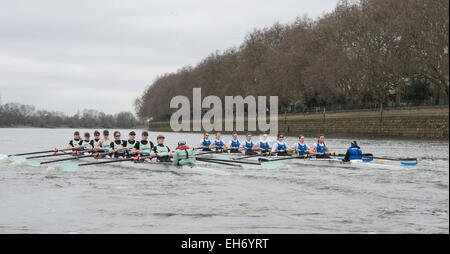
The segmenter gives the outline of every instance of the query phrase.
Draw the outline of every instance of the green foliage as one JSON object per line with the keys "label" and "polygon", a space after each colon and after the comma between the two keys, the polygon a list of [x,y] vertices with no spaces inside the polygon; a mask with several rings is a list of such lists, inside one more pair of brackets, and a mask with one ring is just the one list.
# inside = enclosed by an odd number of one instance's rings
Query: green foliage
{"label": "green foliage", "polygon": [[110,115],[94,110],[84,110],[81,116],[79,113],[73,116],[67,116],[60,112],[52,112],[41,110],[36,111],[34,107],[17,103],[10,103],[6,104],[0,105],[0,127],[28,126],[37,127],[45,127],[50,128],[54,127],[87,128],[101,127],[106,128],[131,128],[136,127],[139,123],[131,112],[121,112],[115,115]]}
{"label": "green foliage", "polygon": [[260,29],[248,34],[240,47],[231,49],[224,52],[211,54],[194,67],[188,66],[175,73],[162,74],[135,102],[137,115],[144,119],[152,118],[156,120],[166,119],[171,113],[169,103],[174,96],[183,95],[192,98],[192,88],[197,87],[202,88],[202,96],[215,95],[220,97],[229,96],[278,96],[280,109],[307,110],[320,106],[353,108],[359,105],[391,105],[414,104],[427,102],[448,104],[449,90],[449,57],[448,53],[449,39],[449,0],[371,0],[349,1],[342,0],[332,13],[327,14],[317,20],[306,18],[298,18],[294,23],[285,25],[276,24],[269,28]]}

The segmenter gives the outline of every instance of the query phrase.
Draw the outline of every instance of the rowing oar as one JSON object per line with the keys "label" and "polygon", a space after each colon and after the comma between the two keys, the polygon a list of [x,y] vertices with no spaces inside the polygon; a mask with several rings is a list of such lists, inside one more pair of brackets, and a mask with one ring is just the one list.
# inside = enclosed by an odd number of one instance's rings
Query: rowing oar
{"label": "rowing oar", "polygon": [[[98,157],[104,154],[107,155],[107,153],[95,153],[90,155],[74,156],[70,158],[67,158],[55,160],[42,162],[30,161],[26,161],[24,160],[19,162],[22,162],[30,166],[37,167],[38,167],[41,165],[53,163],[65,161],[74,160],[81,158],[96,157]],[[109,154],[111,154],[110,152]]]}
{"label": "rowing oar", "polygon": [[240,166],[238,165],[225,162],[218,161],[210,159],[202,158],[198,158],[195,160],[200,161],[208,162],[212,163],[224,165],[236,167]]}
{"label": "rowing oar", "polygon": [[136,161],[140,160],[144,158],[152,158],[155,156],[149,157],[151,156],[138,156],[140,157],[136,157],[120,159],[112,160],[114,159],[97,162],[87,163],[78,164],[70,162],[68,162],[61,164],[61,169],[64,171],[75,171],[78,167],[82,166],[97,165],[113,163],[116,163],[126,161]]}
{"label": "rowing oar", "polygon": [[374,159],[383,160],[395,161],[399,161],[401,165],[410,166],[414,166],[418,164],[418,159],[416,158],[398,158],[380,157],[374,157],[373,154],[363,154],[363,157],[366,157]]}
{"label": "rowing oar", "polygon": [[43,158],[52,157],[68,155],[79,155],[81,153],[88,152],[85,150],[77,150],[79,151],[74,151],[70,153],[57,153],[49,155],[42,155],[38,156],[26,157],[26,159],[30,159]]}
{"label": "rowing oar", "polygon": [[88,155],[75,156],[72,158],[67,158],[55,160],[43,162],[40,162],[41,166],[43,164],[47,164],[59,162],[65,161],[76,160],[80,158],[98,157],[102,156],[103,155],[108,155],[112,154],[111,152],[109,153],[96,153]]}
{"label": "rowing oar", "polygon": [[7,155],[8,157],[15,156],[31,155],[36,154],[48,153],[53,152],[57,153],[58,152],[63,152],[71,150],[73,150],[72,148],[70,149],[56,149],[44,151],[35,152],[23,153],[19,154]]}
{"label": "rowing oar", "polygon": [[253,155],[244,156],[237,158],[233,158],[230,160],[237,161],[249,158],[263,156],[267,156],[264,154],[255,154]]}
{"label": "rowing oar", "polygon": [[24,153],[18,154],[12,154],[10,155],[0,154],[0,160],[7,159],[5,158],[11,157],[11,160],[14,161],[24,161],[25,159],[26,158],[20,156],[28,155],[41,154],[45,153],[49,153],[53,152],[55,153],[68,151],[73,149],[52,149],[54,150],[50,150],[35,152]]}
{"label": "rowing oar", "polygon": [[253,165],[260,166],[264,169],[271,170],[279,169],[280,167],[284,166],[284,164],[280,162],[268,162],[264,163],[258,162],[251,162],[237,161],[233,161],[216,159],[212,159],[200,158],[201,159],[197,159],[197,160],[215,163],[221,162],[224,163],[226,162],[228,164],[233,163],[247,165]]}
{"label": "rowing oar", "polygon": [[196,158],[196,160],[203,161],[214,161],[221,162],[232,163],[239,164],[256,165],[260,165],[260,163],[252,162],[237,161],[233,161],[220,159],[216,159],[202,158]]}

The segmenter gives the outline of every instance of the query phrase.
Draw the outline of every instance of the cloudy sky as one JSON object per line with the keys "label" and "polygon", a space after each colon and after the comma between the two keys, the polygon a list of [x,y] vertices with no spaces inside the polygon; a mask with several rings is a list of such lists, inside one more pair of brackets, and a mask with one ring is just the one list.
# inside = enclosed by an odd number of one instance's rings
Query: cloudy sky
{"label": "cloudy sky", "polygon": [[306,15],[315,18],[333,10],[339,0],[224,0],[220,1],[202,0],[122,0],[79,0],[75,1],[57,0],[18,0],[12,1],[0,0],[0,95],[3,103],[16,102],[33,105],[37,108],[74,114],[79,110],[90,108],[110,113],[116,113],[120,111],[134,111],[133,102],[158,75],[175,71],[186,65],[194,65],[212,52],[240,45],[246,34],[257,28],[269,27],[275,22],[286,23],[293,22],[296,17]]}

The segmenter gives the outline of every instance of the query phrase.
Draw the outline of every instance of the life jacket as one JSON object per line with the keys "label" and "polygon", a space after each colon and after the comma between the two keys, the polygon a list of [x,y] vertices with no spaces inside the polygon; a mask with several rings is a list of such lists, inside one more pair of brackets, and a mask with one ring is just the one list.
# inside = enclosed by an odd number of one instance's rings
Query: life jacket
{"label": "life jacket", "polygon": [[277,142],[277,150],[278,152],[282,152],[282,153],[286,152],[287,148],[285,143],[281,144]]}
{"label": "life jacket", "polygon": [[164,146],[156,145],[156,153],[160,153],[159,154],[163,153],[167,153],[169,152],[169,148],[166,146]]}
{"label": "life jacket", "polygon": [[73,147],[77,146],[80,142],[80,140],[72,139],[72,145]]}
{"label": "life jacket", "polygon": [[224,144],[222,140],[219,141],[215,140],[214,143],[215,141],[215,146],[219,148],[223,148],[224,146]]}
{"label": "life jacket", "polygon": [[[124,143],[120,140],[120,142],[118,145],[116,140],[113,141],[113,142],[113,147],[114,145],[113,149],[116,150]],[[124,149],[123,149],[119,151],[116,151],[116,154],[121,154],[127,151]]]}
{"label": "life jacket", "polygon": [[326,152],[326,147],[325,143],[322,145],[321,146],[318,142],[317,145],[315,148],[315,152],[318,153],[325,154]]}
{"label": "life jacket", "polygon": [[239,148],[240,147],[240,143],[239,140],[231,140],[231,147],[235,148]]}
{"label": "life jacket", "polygon": [[122,141],[121,140],[119,144],[115,143],[118,141],[115,140],[111,143],[113,143],[113,148],[114,150],[118,149],[119,146],[122,145]]}
{"label": "life jacket", "polygon": [[254,145],[253,141],[249,142],[246,140],[244,142],[244,147],[248,150],[252,150],[252,149]]}
{"label": "life jacket", "polygon": [[266,150],[266,151],[270,149],[270,147],[269,142],[265,141],[260,141],[260,145],[259,145],[261,149]]}
{"label": "life jacket", "polygon": [[108,140],[102,139],[102,141],[101,148],[104,149],[109,149],[110,147],[111,140],[110,142],[109,138]]}
{"label": "life jacket", "polygon": [[[166,146],[165,145],[161,146],[160,145],[156,145],[155,147],[156,153],[166,155],[168,155],[169,151],[169,148]],[[170,158],[167,156],[163,156],[161,157],[157,157],[158,161],[163,162],[171,162]]]}
{"label": "life jacket", "polygon": [[144,145],[141,140],[139,148],[143,155],[150,155],[151,149],[152,148],[151,145],[150,141],[147,141],[147,144]]}
{"label": "life jacket", "polygon": [[132,144],[130,140],[127,141],[127,146],[125,146],[129,149],[133,149],[135,147],[136,143],[136,140],[135,142],[134,140]]}
{"label": "life jacket", "polygon": [[81,146],[86,147],[91,144],[91,140],[87,141],[83,139],[81,145]]}
{"label": "life jacket", "polygon": [[208,140],[203,139],[202,146],[207,147],[209,147],[211,144],[211,140],[208,139]]}
{"label": "life jacket", "polygon": [[177,159],[173,162],[175,166],[186,165],[192,166],[195,165],[195,155],[192,149],[185,145],[184,146],[178,147],[175,151],[174,157],[177,157]]}
{"label": "life jacket", "polygon": [[307,145],[305,144],[300,144],[300,141],[297,146],[298,146],[297,149],[301,151],[298,151],[298,155],[303,155],[308,154],[307,150],[308,152]]}
{"label": "life jacket", "polygon": [[356,147],[352,147],[348,149],[349,153],[349,160],[357,160],[362,159],[362,150],[360,148]]}

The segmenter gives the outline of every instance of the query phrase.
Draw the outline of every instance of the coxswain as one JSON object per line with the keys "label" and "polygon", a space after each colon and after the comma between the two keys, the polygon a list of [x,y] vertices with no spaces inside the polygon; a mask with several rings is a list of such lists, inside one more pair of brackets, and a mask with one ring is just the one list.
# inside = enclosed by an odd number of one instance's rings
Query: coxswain
{"label": "coxswain", "polygon": [[343,160],[344,161],[359,160],[363,159],[362,158],[362,151],[360,147],[358,145],[356,141],[352,141],[351,144],[350,148],[347,151]]}
{"label": "coxswain", "polygon": [[211,141],[209,138],[209,133],[204,133],[204,137],[203,138],[200,142],[199,146],[197,147],[200,149],[202,149],[202,151],[211,151],[210,147],[212,142]]}
{"label": "coxswain", "polygon": [[178,142],[178,145],[176,149],[173,154],[173,165],[178,166],[188,166],[192,167],[195,166],[195,162],[196,162],[194,150],[186,145],[186,141],[182,140]]}
{"label": "coxswain", "polygon": [[325,136],[323,135],[319,135],[317,143],[314,143],[310,149],[309,150],[309,154],[317,155],[315,156],[318,158],[328,158],[330,153],[328,148],[325,144]]}
{"label": "coxswain", "polygon": [[295,144],[292,148],[292,150],[298,152],[299,157],[300,156],[304,156],[308,154],[309,152],[310,147],[304,142],[305,137],[302,135],[300,135],[299,138],[299,142]]}
{"label": "coxswain", "polygon": [[173,157],[173,153],[171,151],[169,147],[164,144],[165,138],[163,135],[158,135],[157,138],[157,142],[156,146],[154,146],[152,150],[157,157],[152,160],[154,162],[158,161],[159,162],[171,162],[171,159],[169,158]]}
{"label": "coxswain", "polygon": [[230,140],[228,145],[227,148],[228,149],[230,153],[240,153],[241,142],[238,139],[238,135],[235,131],[232,135],[232,140]]}
{"label": "coxswain", "polygon": [[243,143],[242,141],[241,150],[245,150],[245,155],[256,155],[257,153],[255,150],[257,149],[254,142],[252,141],[252,137],[251,133],[249,133],[246,135],[246,139]]}

